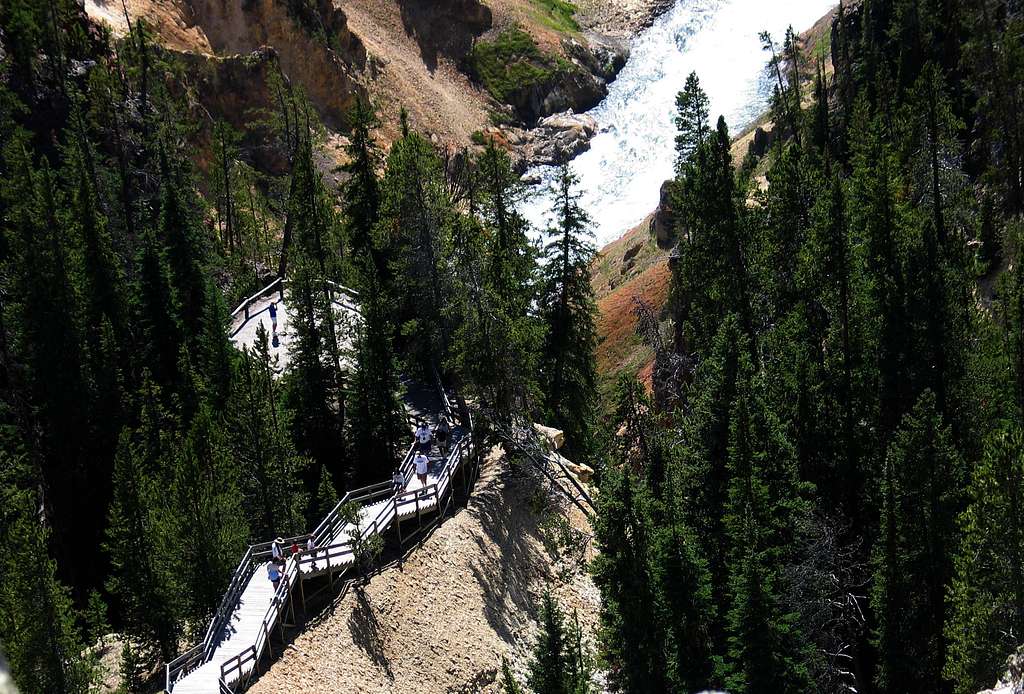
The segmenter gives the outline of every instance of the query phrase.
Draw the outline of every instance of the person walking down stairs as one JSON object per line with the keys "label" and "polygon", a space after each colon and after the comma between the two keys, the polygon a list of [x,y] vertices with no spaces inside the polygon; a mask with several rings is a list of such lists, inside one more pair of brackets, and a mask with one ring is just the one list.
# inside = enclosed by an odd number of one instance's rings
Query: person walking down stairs
{"label": "person walking down stairs", "polygon": [[416,474],[421,486],[421,489],[425,488],[427,484],[429,465],[429,459],[424,452],[418,452],[413,461],[414,462]]}

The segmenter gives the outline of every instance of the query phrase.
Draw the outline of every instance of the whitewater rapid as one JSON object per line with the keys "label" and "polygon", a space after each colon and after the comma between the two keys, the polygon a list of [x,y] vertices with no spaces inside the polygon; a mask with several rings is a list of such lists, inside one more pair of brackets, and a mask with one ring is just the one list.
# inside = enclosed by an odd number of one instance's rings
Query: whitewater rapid
{"label": "whitewater rapid", "polygon": [[[638,223],[658,205],[660,184],[673,174],[675,126],[674,122],[675,98],[690,71],[696,71],[710,102],[713,123],[723,114],[733,134],[737,133],[765,110],[770,91],[765,69],[767,59],[757,34],[767,29],[779,44],[789,24],[799,32],[810,27],[836,4],[833,0],[677,0],[675,5],[632,41],[630,57],[602,102],[587,113],[597,120],[600,132],[592,139],[590,149],[571,161],[571,167],[580,179],[583,206],[590,215],[598,248],[615,239]],[[537,167],[526,174],[543,179],[523,205],[523,212],[538,231],[548,225],[550,198],[548,192],[554,173],[553,167]]]}

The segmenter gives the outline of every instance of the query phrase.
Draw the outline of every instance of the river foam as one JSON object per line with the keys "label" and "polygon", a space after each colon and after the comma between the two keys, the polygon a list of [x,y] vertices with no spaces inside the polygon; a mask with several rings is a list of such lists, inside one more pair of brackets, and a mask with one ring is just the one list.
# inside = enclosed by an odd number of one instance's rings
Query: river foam
{"label": "river foam", "polygon": [[[713,120],[723,114],[733,134],[739,131],[765,110],[769,91],[765,70],[766,56],[761,49],[758,33],[767,29],[779,43],[788,25],[800,31],[811,26],[835,4],[832,0],[681,0],[633,40],[629,60],[609,89],[607,97],[588,113],[596,119],[600,128],[589,149],[570,163],[581,182],[582,203],[592,218],[595,240],[602,247],[638,223],[657,206],[661,183],[672,175],[674,158],[674,101],[690,71],[696,71],[710,101]],[[539,167],[528,172],[544,180],[522,209],[537,230],[548,225],[550,198],[547,192],[554,175],[553,167]]]}

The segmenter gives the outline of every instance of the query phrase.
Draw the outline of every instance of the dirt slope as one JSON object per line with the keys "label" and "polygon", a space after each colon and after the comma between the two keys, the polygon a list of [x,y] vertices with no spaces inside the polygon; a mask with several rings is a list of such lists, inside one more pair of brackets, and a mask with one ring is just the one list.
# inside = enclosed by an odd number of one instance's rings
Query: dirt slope
{"label": "dirt slope", "polygon": [[[310,623],[289,649],[251,689],[252,694],[348,692],[374,693],[409,692],[499,692],[502,655],[523,664],[534,634],[533,610],[544,590],[549,587],[566,609],[577,608],[584,631],[592,635],[600,596],[585,572],[555,578],[565,565],[543,545],[541,525],[546,515],[536,511],[539,486],[532,478],[508,469],[503,459],[493,456],[485,466],[469,505],[437,527],[418,548],[410,552],[404,562],[373,577],[362,593],[352,591]],[[581,532],[590,533],[586,520],[574,509],[561,511]]]}

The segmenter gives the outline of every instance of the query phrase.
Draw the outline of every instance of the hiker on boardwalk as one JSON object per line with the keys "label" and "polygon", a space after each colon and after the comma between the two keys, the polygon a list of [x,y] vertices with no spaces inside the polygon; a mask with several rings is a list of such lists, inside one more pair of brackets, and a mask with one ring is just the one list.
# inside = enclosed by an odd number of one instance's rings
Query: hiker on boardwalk
{"label": "hiker on boardwalk", "polygon": [[271,547],[272,555],[272,561],[274,564],[283,565],[284,563],[283,548],[283,540],[281,537],[277,537],[273,542]]}
{"label": "hiker on boardwalk", "polygon": [[267,564],[268,577],[273,585],[274,591],[276,594],[282,576],[279,567],[275,562],[272,561]]}
{"label": "hiker on boardwalk", "polygon": [[439,422],[434,432],[434,435],[436,439],[442,456],[446,456],[448,448],[448,441],[450,433],[450,427],[446,415],[442,414]]}
{"label": "hiker on boardwalk", "polygon": [[292,557],[296,557],[300,551],[300,548],[298,542],[298,537],[293,542],[290,549],[290,553]]}
{"label": "hiker on boardwalk", "polygon": [[315,550],[316,548],[314,538],[312,534],[307,537],[306,548],[307,552],[311,553],[313,560],[311,566],[313,570],[317,570],[316,561],[316,555]]}
{"label": "hiker on boardwalk", "polygon": [[271,319],[272,327],[272,332],[276,337],[277,331],[277,306],[275,301],[271,301],[269,308],[269,314]]}
{"label": "hiker on boardwalk", "polygon": [[393,474],[392,479],[393,488],[394,492],[398,493],[405,489],[405,478],[400,468],[396,468]]}
{"label": "hiker on boardwalk", "polygon": [[429,467],[429,459],[422,451],[415,456],[413,461],[415,466],[416,475],[421,485],[421,488],[426,487]]}
{"label": "hiker on boardwalk", "polygon": [[415,432],[418,450],[424,453],[429,453],[431,446],[432,435],[429,427],[425,422],[421,420]]}

